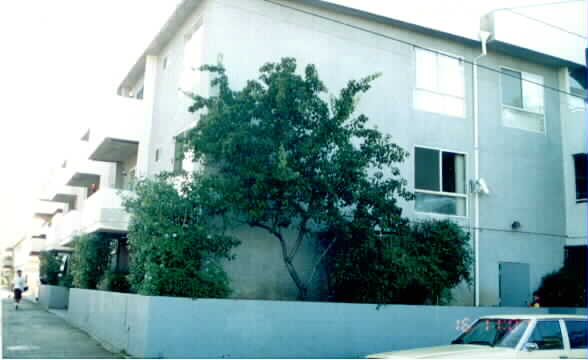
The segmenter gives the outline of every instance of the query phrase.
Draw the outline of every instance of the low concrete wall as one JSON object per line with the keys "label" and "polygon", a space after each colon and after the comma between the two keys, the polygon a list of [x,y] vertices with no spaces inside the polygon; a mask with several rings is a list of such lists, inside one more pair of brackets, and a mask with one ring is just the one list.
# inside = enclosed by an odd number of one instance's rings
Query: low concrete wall
{"label": "low concrete wall", "polygon": [[69,289],[65,287],[49,285],[41,285],[39,292],[39,303],[46,308],[57,309],[67,309],[69,300]]}
{"label": "low concrete wall", "polygon": [[[369,304],[320,303],[306,302],[203,299],[152,297],[87,290],[71,289],[69,315],[71,323],[85,330],[112,350],[119,351],[123,350],[134,356],[148,358],[343,358],[362,357],[371,353],[417,347],[447,344],[460,333],[458,329],[464,320],[471,321],[480,316],[494,314],[534,313],[539,314],[552,312],[547,308],[452,307],[389,305],[380,307]],[[568,308],[566,312],[583,312]]]}
{"label": "low concrete wall", "polygon": [[106,347],[109,351],[118,352],[125,351],[130,354],[142,357],[146,352],[147,324],[150,314],[148,307],[151,298],[139,295],[80,289],[71,289],[69,299],[70,303],[67,318],[71,324],[87,332]]}

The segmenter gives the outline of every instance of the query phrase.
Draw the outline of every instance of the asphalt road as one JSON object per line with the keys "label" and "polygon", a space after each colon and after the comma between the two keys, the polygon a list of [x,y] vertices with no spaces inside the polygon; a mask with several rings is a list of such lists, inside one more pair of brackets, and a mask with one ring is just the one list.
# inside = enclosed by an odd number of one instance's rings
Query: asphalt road
{"label": "asphalt road", "polygon": [[22,301],[19,309],[15,311],[13,300],[4,298],[2,302],[2,335],[1,333],[3,358],[69,358],[73,359],[86,358],[121,358],[122,356],[107,351],[85,333],[71,326],[58,316],[44,310],[40,305],[26,301]]}

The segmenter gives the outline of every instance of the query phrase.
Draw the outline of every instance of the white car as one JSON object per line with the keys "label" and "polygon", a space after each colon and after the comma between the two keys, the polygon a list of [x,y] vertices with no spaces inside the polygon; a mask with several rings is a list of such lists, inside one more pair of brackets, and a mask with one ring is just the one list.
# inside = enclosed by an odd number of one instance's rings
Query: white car
{"label": "white car", "polygon": [[458,358],[522,358],[533,359],[537,358],[566,359],[588,359],[588,317],[581,315],[500,315],[481,317],[470,327],[449,345],[373,354],[367,358],[378,359]]}

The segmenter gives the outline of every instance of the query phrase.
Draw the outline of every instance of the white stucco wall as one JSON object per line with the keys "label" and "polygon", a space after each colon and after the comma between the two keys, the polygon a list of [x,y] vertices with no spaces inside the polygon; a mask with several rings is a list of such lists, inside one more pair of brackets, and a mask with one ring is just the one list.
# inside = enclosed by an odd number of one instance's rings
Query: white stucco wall
{"label": "white stucco wall", "polygon": [[[567,245],[575,246],[578,245],[587,245],[588,223],[588,207],[586,202],[576,202],[576,196],[575,171],[573,155],[580,153],[588,153],[587,136],[587,116],[586,107],[581,108],[576,106],[577,102],[564,94],[560,95],[561,109],[563,156],[564,175],[565,187],[566,221]],[[561,87],[565,92],[569,91],[568,69],[564,68],[560,70],[559,78]]]}
{"label": "white stucco wall", "polygon": [[[249,79],[258,77],[258,70],[265,62],[277,62],[284,56],[296,57],[301,72],[306,64],[315,64],[330,93],[335,94],[351,79],[358,79],[374,73],[382,73],[368,93],[362,96],[358,111],[370,117],[370,124],[391,135],[393,141],[413,154],[415,146],[424,146],[463,153],[466,157],[466,181],[473,178],[473,145],[472,66],[464,64],[466,116],[462,118],[415,110],[412,104],[415,84],[414,47],[394,41],[387,36],[471,60],[481,52],[477,46],[426,35],[394,26],[312,7],[292,1],[282,1],[287,5],[383,34],[379,36],[259,0],[211,0],[203,3],[159,54],[150,57],[145,78],[154,78],[153,109],[147,146],[142,151],[148,164],[148,175],[173,168],[174,136],[195,122],[196,116],[187,112],[188,100],[178,95],[179,80],[182,72],[185,36],[201,21],[203,34],[202,57],[205,63],[214,64],[221,56],[233,89],[241,89]],[[546,131],[542,135],[505,127],[502,123],[500,77],[496,72],[480,71],[480,135],[481,139],[480,170],[493,193],[480,201],[481,226],[485,229],[481,241],[484,282],[487,304],[496,305],[498,297],[497,265],[504,261],[527,262],[531,265],[530,293],[542,275],[562,265],[566,233],[565,205],[562,196],[564,186],[563,173],[559,94],[545,92]],[[491,51],[480,63],[493,68],[504,66],[541,75],[547,85],[558,87],[558,74],[556,69]],[[249,273],[247,254],[254,253],[261,259],[270,258],[272,251],[271,238],[254,232],[242,232],[244,243],[238,251],[238,260],[228,266],[236,275]],[[402,176],[407,180],[410,188],[414,186],[414,158],[410,157],[400,167]],[[414,203],[400,201],[405,216],[418,221],[432,216],[415,212]],[[471,208],[466,217],[433,216],[437,218],[450,218],[469,230],[474,214]],[[465,304],[471,298],[471,292],[465,287],[455,295]],[[209,90],[207,77],[202,75],[199,89],[205,97]],[[269,241],[261,247],[266,253],[253,252],[257,241]],[[523,224],[521,231],[513,232],[510,225],[516,220]],[[267,266],[278,269],[279,263],[268,259]],[[313,257],[315,252],[310,247],[306,256]],[[160,151],[160,161],[154,159],[156,150]],[[167,58],[167,68],[163,69],[163,58]],[[260,282],[276,280],[265,277]],[[243,295],[250,290],[239,289]]]}

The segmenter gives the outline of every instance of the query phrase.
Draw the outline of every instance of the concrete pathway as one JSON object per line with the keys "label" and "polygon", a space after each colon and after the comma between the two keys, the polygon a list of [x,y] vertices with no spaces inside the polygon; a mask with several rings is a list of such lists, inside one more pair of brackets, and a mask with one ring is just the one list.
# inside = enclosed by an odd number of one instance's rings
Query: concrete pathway
{"label": "concrete pathway", "polygon": [[86,358],[121,358],[121,355],[108,352],[85,333],[71,326],[58,316],[44,310],[40,305],[27,301],[22,301],[18,310],[15,310],[13,300],[4,298],[2,302],[2,335],[1,333],[3,358],[69,358],[73,359]]}

